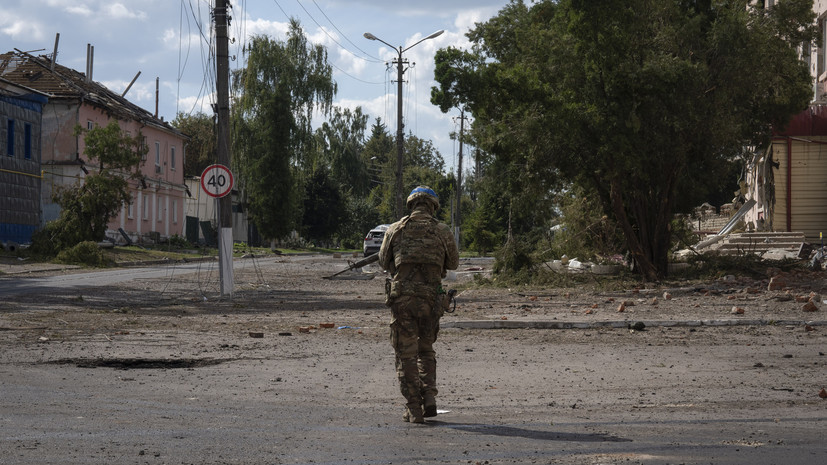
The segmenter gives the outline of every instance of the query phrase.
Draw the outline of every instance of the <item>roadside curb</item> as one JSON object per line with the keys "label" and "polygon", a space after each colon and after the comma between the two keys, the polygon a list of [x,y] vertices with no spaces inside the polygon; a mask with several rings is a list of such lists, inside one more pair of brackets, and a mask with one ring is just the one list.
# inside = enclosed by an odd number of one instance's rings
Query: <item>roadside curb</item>
{"label": "roadside curb", "polygon": [[827,326],[827,320],[782,320],[760,319],[724,319],[720,320],[645,320],[578,322],[546,321],[481,320],[457,321],[444,321],[440,323],[440,328],[470,329],[585,329],[608,328],[628,328],[642,323],[646,328],[657,327],[711,327],[734,326]]}

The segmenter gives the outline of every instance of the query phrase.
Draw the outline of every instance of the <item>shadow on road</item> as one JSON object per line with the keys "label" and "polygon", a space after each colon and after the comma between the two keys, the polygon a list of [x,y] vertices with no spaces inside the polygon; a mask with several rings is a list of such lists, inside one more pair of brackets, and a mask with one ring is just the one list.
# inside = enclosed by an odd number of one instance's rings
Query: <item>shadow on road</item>
{"label": "shadow on road", "polygon": [[632,442],[632,439],[620,438],[615,436],[604,434],[570,433],[549,431],[542,431],[519,428],[507,426],[484,424],[470,424],[466,423],[460,424],[438,421],[428,421],[426,425],[437,427],[444,427],[468,432],[472,433],[506,437],[519,437],[537,440],[579,442]]}

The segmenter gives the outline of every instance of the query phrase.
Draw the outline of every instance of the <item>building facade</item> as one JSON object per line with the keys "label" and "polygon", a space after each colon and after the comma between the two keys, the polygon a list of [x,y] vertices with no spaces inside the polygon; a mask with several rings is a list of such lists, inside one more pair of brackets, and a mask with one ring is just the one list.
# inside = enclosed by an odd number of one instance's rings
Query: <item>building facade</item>
{"label": "building facade", "polygon": [[125,242],[124,233],[134,242],[153,242],[184,233],[184,201],[186,189],[184,182],[184,164],[186,136],[158,117],[130,102],[123,96],[92,80],[85,74],[52,62],[49,56],[35,56],[20,52],[10,52],[0,56],[0,77],[8,82],[34,89],[49,98],[43,108],[39,141],[41,153],[41,225],[58,217],[61,207],[52,201],[52,193],[59,187],[81,183],[93,166],[86,154],[83,136],[75,132],[77,127],[88,129],[105,126],[114,119],[124,131],[134,136],[141,135],[148,150],[140,166],[140,179],[130,181],[132,203],[123,206],[121,210],[109,223],[107,236],[118,242]]}
{"label": "building facade", "polygon": [[48,101],[45,95],[33,90],[0,79],[0,242],[5,247],[11,249],[20,244],[29,243],[35,230],[41,226],[41,123],[43,107]]}

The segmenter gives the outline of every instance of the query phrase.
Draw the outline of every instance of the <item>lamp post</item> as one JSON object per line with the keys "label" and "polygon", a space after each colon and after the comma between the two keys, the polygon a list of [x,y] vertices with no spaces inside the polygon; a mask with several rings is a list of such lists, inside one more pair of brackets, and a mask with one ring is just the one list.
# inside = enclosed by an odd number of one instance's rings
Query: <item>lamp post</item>
{"label": "lamp post", "polygon": [[404,150],[404,129],[402,107],[402,83],[404,71],[404,65],[408,62],[402,58],[402,54],[425,40],[432,39],[442,34],[445,30],[440,30],[430,35],[403,49],[403,46],[396,47],[368,32],[363,35],[366,39],[379,41],[397,51],[398,56],[394,61],[397,66],[397,163],[395,175],[396,175],[396,193],[395,212],[396,218],[402,218],[404,211],[404,198],[402,175],[403,156]]}

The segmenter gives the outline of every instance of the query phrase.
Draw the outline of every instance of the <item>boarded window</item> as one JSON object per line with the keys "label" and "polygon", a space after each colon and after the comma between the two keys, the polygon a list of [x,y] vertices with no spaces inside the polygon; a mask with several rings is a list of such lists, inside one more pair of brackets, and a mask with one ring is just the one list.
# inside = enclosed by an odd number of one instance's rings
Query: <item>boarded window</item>
{"label": "boarded window", "polygon": [[28,123],[24,123],[24,156],[27,160],[32,158],[32,125]]}
{"label": "boarded window", "polygon": [[15,120],[11,119],[7,119],[7,156],[14,156],[14,152],[15,146],[14,148],[15,130]]}

